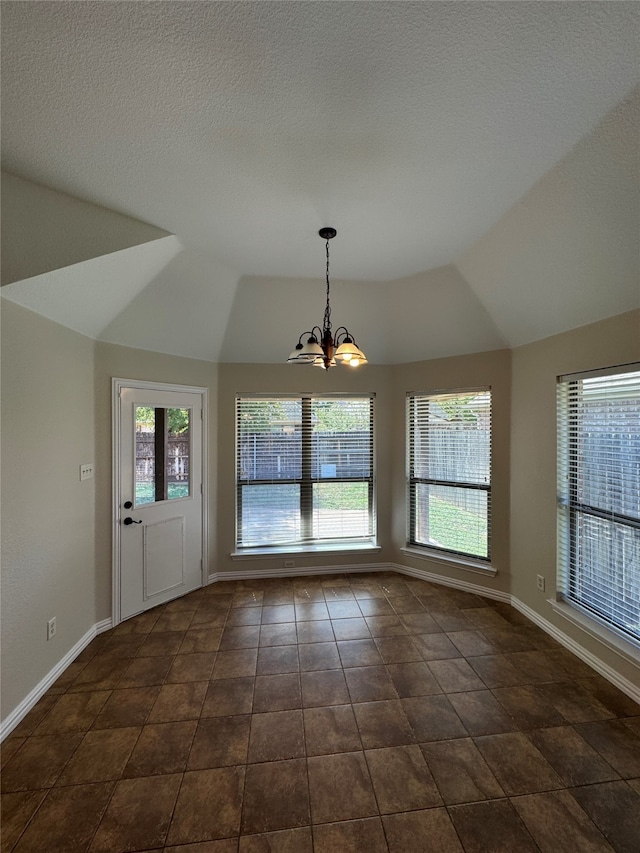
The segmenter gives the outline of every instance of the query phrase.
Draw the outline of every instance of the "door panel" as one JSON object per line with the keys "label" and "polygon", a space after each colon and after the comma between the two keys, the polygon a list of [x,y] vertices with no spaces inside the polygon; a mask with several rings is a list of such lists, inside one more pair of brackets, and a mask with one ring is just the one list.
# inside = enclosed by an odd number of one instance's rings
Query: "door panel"
{"label": "door panel", "polygon": [[149,388],[122,387],[120,392],[119,439],[120,614],[123,619],[184,594],[202,585],[202,396],[196,392],[156,390]]}
{"label": "door panel", "polygon": [[184,534],[185,530],[184,517],[178,517],[144,526],[143,531],[144,550],[143,561],[143,573],[144,599],[146,601],[183,585],[185,578],[185,545]]}

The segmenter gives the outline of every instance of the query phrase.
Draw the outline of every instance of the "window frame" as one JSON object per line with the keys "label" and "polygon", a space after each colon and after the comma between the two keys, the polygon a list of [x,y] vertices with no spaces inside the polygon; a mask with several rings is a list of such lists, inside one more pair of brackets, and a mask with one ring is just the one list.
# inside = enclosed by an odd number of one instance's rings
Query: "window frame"
{"label": "window frame", "polygon": [[577,393],[571,391],[570,386],[584,380],[600,377],[617,377],[630,373],[637,373],[640,385],[640,362],[564,375],[557,377],[557,403],[556,407],[557,429],[557,574],[555,610],[562,613],[563,607],[576,612],[586,628],[592,623],[591,632],[605,641],[608,632],[618,639],[616,645],[640,648],[640,631],[636,635],[579,595],[581,565],[577,557],[580,550],[580,531],[579,516],[594,518],[635,530],[640,530],[640,519],[613,510],[609,511],[580,500],[578,486],[581,476],[587,465],[599,461],[593,456],[586,462],[581,458],[578,445],[585,434],[580,423],[582,404]]}
{"label": "window frame", "polygon": [[[235,556],[256,554],[289,552],[294,553],[313,551],[367,549],[376,547],[376,461],[375,392],[338,393],[302,392],[298,393],[236,393],[235,398],[235,528]],[[241,402],[247,400],[284,401],[300,402],[302,442],[301,459],[301,474],[300,478],[264,479],[240,479],[240,443],[239,414]],[[313,400],[364,400],[369,400],[369,477],[330,477],[312,476],[314,467],[312,405]],[[301,535],[298,539],[285,542],[246,544],[242,542],[242,487],[248,485],[300,485],[300,521]],[[329,483],[367,483],[367,496],[369,527],[370,533],[364,536],[338,538],[313,538],[314,517],[313,494],[314,485]]]}
{"label": "window frame", "polygon": [[[435,390],[424,392],[406,392],[406,455],[407,509],[407,549],[418,549],[423,552],[432,552],[438,556],[461,562],[477,563],[484,569],[491,569],[492,547],[493,429],[492,421],[493,401],[492,387],[486,386]],[[412,421],[412,404],[417,399],[428,400],[443,396],[489,393],[489,484],[482,484],[433,478],[418,477],[414,475],[413,438],[415,426]],[[417,486],[422,484],[483,491],[487,494],[487,555],[485,556],[418,541],[416,534],[416,500]]]}

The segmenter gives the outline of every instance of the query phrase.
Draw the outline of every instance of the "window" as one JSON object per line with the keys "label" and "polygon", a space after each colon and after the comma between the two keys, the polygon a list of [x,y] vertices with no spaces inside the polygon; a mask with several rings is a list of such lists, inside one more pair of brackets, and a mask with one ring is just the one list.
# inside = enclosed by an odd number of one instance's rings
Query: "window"
{"label": "window", "polygon": [[490,558],[491,480],[491,393],[489,389],[473,389],[466,391],[408,396],[408,434],[409,544],[427,547],[486,560]]}
{"label": "window", "polygon": [[172,408],[135,406],[135,507],[151,503],[182,498],[190,496],[190,478],[189,473],[190,451],[190,426],[191,410],[186,408]]}
{"label": "window", "polygon": [[581,608],[627,636],[640,641],[640,364],[627,369],[617,368],[591,373],[560,377],[558,384],[558,569],[560,598]]}
{"label": "window", "polygon": [[237,546],[244,548],[274,546],[278,547],[374,541],[373,396],[347,397],[306,395],[299,397],[237,397]]}

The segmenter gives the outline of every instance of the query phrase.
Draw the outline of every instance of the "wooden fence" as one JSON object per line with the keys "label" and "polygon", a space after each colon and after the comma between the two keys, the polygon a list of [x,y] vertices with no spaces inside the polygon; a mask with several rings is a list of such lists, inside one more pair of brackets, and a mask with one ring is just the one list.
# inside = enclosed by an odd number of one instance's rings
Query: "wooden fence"
{"label": "wooden fence", "polygon": [[[169,434],[167,441],[167,468],[166,473],[168,482],[173,483],[188,482],[189,476],[189,459],[190,441],[188,431],[177,436]],[[136,482],[154,482],[155,472],[155,433],[141,430],[136,432]]]}

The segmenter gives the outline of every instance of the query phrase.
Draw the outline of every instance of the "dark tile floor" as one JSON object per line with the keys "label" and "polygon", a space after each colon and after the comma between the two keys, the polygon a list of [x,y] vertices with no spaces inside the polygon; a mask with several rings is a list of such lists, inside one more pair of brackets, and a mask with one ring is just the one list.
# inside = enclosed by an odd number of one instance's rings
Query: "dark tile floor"
{"label": "dark tile floor", "polygon": [[640,848],[640,708],[507,605],[391,573],[219,583],[134,618],[95,639],[2,745],[3,853],[113,853],[158,850],[190,853],[442,853],[487,851],[638,852]]}

